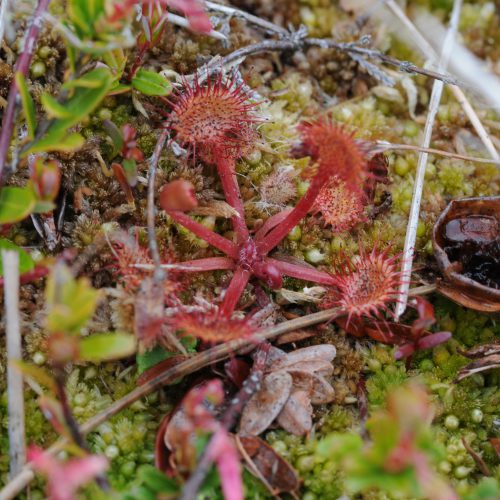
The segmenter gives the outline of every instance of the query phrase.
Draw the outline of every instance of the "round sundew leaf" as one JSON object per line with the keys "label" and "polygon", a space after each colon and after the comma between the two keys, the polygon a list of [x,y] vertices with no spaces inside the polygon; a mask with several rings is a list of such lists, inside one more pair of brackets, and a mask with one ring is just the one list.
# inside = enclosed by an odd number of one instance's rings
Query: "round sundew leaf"
{"label": "round sundew leaf", "polygon": [[255,436],[260,434],[269,427],[281,411],[289,397],[292,386],[292,378],[290,374],[284,371],[274,372],[265,377],[260,390],[252,397],[243,410],[240,422],[240,428],[239,433],[242,435],[250,435]]}
{"label": "round sundew leaf", "polygon": [[32,190],[27,188],[15,187],[4,187],[0,189],[0,224],[6,224],[18,222],[22,220],[32,213],[36,203],[36,197]]}

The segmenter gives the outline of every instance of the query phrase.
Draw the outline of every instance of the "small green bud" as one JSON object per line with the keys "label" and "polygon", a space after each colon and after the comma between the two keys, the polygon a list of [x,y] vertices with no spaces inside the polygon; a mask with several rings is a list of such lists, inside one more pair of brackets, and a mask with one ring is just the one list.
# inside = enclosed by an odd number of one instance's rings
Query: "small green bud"
{"label": "small green bud", "polygon": [[51,52],[51,51],[50,47],[45,45],[46,46],[42,46],[38,51],[39,58],[46,59],[50,56]]}
{"label": "small green bud", "polygon": [[369,369],[373,371],[377,371],[381,369],[382,368],[382,364],[381,363],[378,359],[372,358],[371,358],[367,361],[367,365]]}
{"label": "small green bud", "polygon": [[319,251],[320,250],[316,248],[312,248],[308,250],[307,250],[305,254],[305,260],[310,263],[312,264],[316,264],[321,262],[325,259],[325,255]]}
{"label": "small green bud", "polygon": [[39,78],[45,75],[46,71],[46,68],[45,63],[41,62],[42,61],[38,61],[33,64],[32,65],[30,71],[32,77],[35,78]]}
{"label": "small green bud", "polygon": [[262,158],[262,154],[260,150],[259,149],[255,149],[249,154],[245,157],[245,158],[250,165],[254,166],[258,165]]}
{"label": "small green bud", "polygon": [[463,466],[457,466],[459,467],[455,468],[454,473],[455,478],[460,479],[462,479],[468,476],[472,470],[471,468]]}
{"label": "small green bud", "polygon": [[312,470],[315,464],[315,459],[313,455],[304,455],[306,456],[301,456],[298,460],[296,465],[298,470],[302,472],[306,472]]}
{"label": "small green bud", "polygon": [[424,371],[425,372],[431,371],[434,367],[434,363],[429,359],[425,359],[421,361],[419,365],[420,370]]}
{"label": "small green bud", "polygon": [[447,429],[451,430],[455,430],[459,427],[460,423],[458,418],[456,416],[452,415],[448,415],[445,420],[444,424]]}
{"label": "small green bud", "polygon": [[309,187],[309,182],[303,181],[302,181],[297,184],[297,192],[298,196],[302,197],[307,191]]}
{"label": "small green bud", "polygon": [[127,477],[132,476],[136,470],[136,466],[135,462],[131,461],[126,461],[120,468],[120,473]]}
{"label": "small green bud", "polygon": [[420,238],[426,235],[426,228],[425,223],[421,220],[419,220],[418,223],[416,234],[416,236]]}
{"label": "small green bud", "polygon": [[110,109],[105,107],[104,107],[100,109],[98,113],[98,116],[101,121],[107,120],[111,120],[112,116],[112,113]]}
{"label": "small green bud", "polygon": [[87,401],[87,395],[84,393],[80,392],[75,395],[73,401],[75,405],[84,405]]}
{"label": "small green bud", "polygon": [[301,239],[302,233],[300,226],[295,226],[290,232],[287,237],[290,241],[298,241]]}
{"label": "small green bud", "polygon": [[408,173],[410,169],[410,165],[408,162],[404,157],[400,156],[396,160],[394,164],[394,170],[396,174],[403,177],[404,176]]}
{"label": "small green bud", "polygon": [[446,474],[450,473],[452,468],[451,464],[447,461],[441,461],[438,466],[439,471],[444,474]]}
{"label": "small green bud", "polygon": [[108,459],[113,459],[120,455],[120,451],[118,447],[114,445],[108,445],[104,451],[104,453]]}
{"label": "small green bud", "polygon": [[404,127],[404,131],[403,132],[405,136],[410,137],[416,137],[419,132],[419,126],[413,121],[407,121]]}
{"label": "small green bud", "polygon": [[316,498],[317,498],[315,494],[309,491],[302,496],[302,500],[316,500]]}
{"label": "small green bud", "polygon": [[45,355],[41,352],[37,351],[33,356],[32,359],[35,364],[39,366],[44,364],[46,361]]}
{"label": "small green bud", "polygon": [[483,412],[479,409],[473,409],[471,413],[471,418],[472,422],[477,423],[481,423],[483,419]]}
{"label": "small green bud", "polygon": [[277,453],[281,455],[282,455],[286,454],[287,450],[287,446],[285,442],[280,440],[276,440],[272,445],[272,446]]}

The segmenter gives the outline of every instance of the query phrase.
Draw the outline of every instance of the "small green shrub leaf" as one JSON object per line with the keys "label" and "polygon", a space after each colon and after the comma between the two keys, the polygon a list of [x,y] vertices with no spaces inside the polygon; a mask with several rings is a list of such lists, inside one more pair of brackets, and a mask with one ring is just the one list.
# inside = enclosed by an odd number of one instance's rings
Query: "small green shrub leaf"
{"label": "small green shrub leaf", "polygon": [[169,94],[172,90],[172,85],[168,80],[156,72],[139,69],[138,71],[132,80],[132,86],[145,95],[152,96],[164,96]]}
{"label": "small green shrub leaf", "polygon": [[34,261],[28,253],[13,243],[6,239],[0,237],[0,276],[3,276],[3,271],[2,250],[11,250],[16,251],[19,255],[19,270],[20,274],[30,271],[35,267]]}
{"label": "small green shrub leaf", "polygon": [[79,344],[79,358],[85,361],[98,362],[118,359],[132,355],[136,349],[136,337],[131,334],[119,332],[105,333],[94,334],[81,340]]}
{"label": "small green shrub leaf", "polygon": [[43,94],[41,97],[41,101],[44,108],[49,118],[55,118],[59,119],[63,118],[67,118],[71,116],[71,112],[63,105],[54,98],[48,94]]}
{"label": "small green shrub leaf", "polygon": [[138,472],[138,475],[142,483],[152,490],[157,493],[174,493],[178,492],[178,486],[174,480],[168,477],[162,472],[153,466],[145,464],[146,465],[141,466]]}
{"label": "small green shrub leaf", "polygon": [[37,383],[42,385],[55,393],[56,385],[54,380],[52,377],[47,371],[40,367],[32,364],[27,363],[21,360],[15,360],[9,361],[26,377],[28,377]]}
{"label": "small green shrub leaf", "polygon": [[152,349],[136,355],[136,360],[138,369],[138,373],[141,374],[153,366],[170,357],[174,355],[172,352],[166,351],[162,346],[157,346]]}
{"label": "small green shrub leaf", "polygon": [[36,197],[32,190],[27,188],[15,187],[4,187],[0,189],[0,224],[14,223],[22,220],[32,213],[36,203]]}
{"label": "small green shrub leaf", "polygon": [[21,100],[22,106],[28,132],[28,139],[33,140],[35,136],[36,125],[36,121],[35,108],[33,100],[29,92],[24,75],[18,71],[15,76],[15,79]]}
{"label": "small green shrub leaf", "polygon": [[99,295],[99,291],[92,288],[89,282],[86,278],[75,279],[68,268],[63,264],[58,263],[53,268],[47,282],[45,294],[46,295],[47,311],[46,326],[49,331],[54,332],[63,332],[73,334],[78,334],[82,328],[93,315]]}
{"label": "small green shrub leaf", "polygon": [[85,140],[83,136],[77,133],[72,133],[65,137],[54,137],[48,136],[37,142],[29,148],[28,153],[35,153],[49,151],[60,151],[65,152],[74,151],[82,147],[85,142]]}
{"label": "small green shrub leaf", "polygon": [[[78,134],[72,134],[68,135],[68,130],[89,116],[106,95],[114,82],[114,78],[108,68],[96,68],[80,78],[72,81],[65,84],[75,89],[71,98],[62,105],[69,114],[65,117],[61,117],[55,120],[49,128],[45,137],[31,145],[23,154],[25,156],[30,153],[53,150],[64,151],[76,149],[82,145],[84,141],[82,136]],[[51,111],[61,114],[60,108],[56,108],[53,101],[51,101],[52,106]]]}

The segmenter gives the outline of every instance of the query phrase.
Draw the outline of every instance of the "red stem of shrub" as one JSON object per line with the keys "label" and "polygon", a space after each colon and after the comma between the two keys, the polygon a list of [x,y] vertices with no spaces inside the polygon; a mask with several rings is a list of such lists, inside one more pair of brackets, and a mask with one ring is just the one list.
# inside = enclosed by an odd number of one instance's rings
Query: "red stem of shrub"
{"label": "red stem of shrub", "polygon": [[[46,11],[51,0],[39,0],[39,2],[33,16],[32,21],[25,39],[23,50],[15,65],[14,72],[20,72],[26,77],[29,69],[37,39],[42,25],[42,18],[45,11]],[[18,89],[14,79],[11,85],[7,101],[7,106],[3,115],[0,139],[0,187],[1,185],[8,151],[13,131],[18,93]]]}

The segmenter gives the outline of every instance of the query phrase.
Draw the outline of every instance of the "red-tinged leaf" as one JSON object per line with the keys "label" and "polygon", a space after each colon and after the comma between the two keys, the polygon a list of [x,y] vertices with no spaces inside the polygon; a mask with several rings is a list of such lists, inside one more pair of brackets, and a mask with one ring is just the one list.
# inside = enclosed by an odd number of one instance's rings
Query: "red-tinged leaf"
{"label": "red-tinged leaf", "polygon": [[252,461],[250,465],[249,470],[252,474],[253,468],[256,468],[272,489],[272,493],[277,495],[282,492],[287,493],[297,492],[300,485],[298,475],[289,463],[285,460],[269,445],[261,439],[257,437],[247,436],[240,436],[238,438],[243,448]]}
{"label": "red-tinged leaf", "polygon": [[192,29],[197,32],[202,33],[209,33],[213,27],[207,14],[204,9],[204,2],[200,0],[167,0],[168,5],[184,14],[187,18]]}
{"label": "red-tinged leaf", "polygon": [[395,351],[394,356],[396,360],[399,360],[407,358],[410,356],[415,352],[415,348],[413,344],[408,343],[401,346]]}
{"label": "red-tinged leaf", "polygon": [[88,483],[107,469],[109,465],[107,460],[104,456],[88,455],[82,458],[73,458],[64,463],[59,461],[49,453],[33,445],[28,451],[28,460],[32,465],[34,469],[47,477],[47,489],[48,497],[52,500],[73,500],[78,489],[82,486]]}
{"label": "red-tinged leaf", "polygon": [[130,205],[135,205],[135,200],[124,169],[120,164],[116,163],[112,163],[112,168],[116,178],[126,197],[127,201]]}
{"label": "red-tinged leaf", "polygon": [[[143,385],[156,377],[161,374],[177,365],[187,359],[187,357],[183,355],[175,355],[156,364],[142,373],[138,378],[136,382],[137,386]],[[173,382],[169,380],[165,384],[170,384]]]}
{"label": "red-tinged leaf", "polygon": [[243,488],[240,461],[238,453],[232,441],[224,429],[221,429],[213,435],[210,445],[210,458],[216,462],[217,467],[225,500],[243,500]]}
{"label": "red-tinged leaf", "polygon": [[335,319],[335,323],[341,328],[351,335],[360,338],[366,335],[365,326],[366,326],[362,318],[354,317],[350,319],[346,316]]}
{"label": "red-tinged leaf", "polygon": [[160,470],[168,474],[168,473],[173,471],[172,464],[170,460],[171,452],[167,447],[165,443],[165,439],[166,431],[170,421],[172,413],[168,413],[162,420],[159,427],[155,438],[154,455],[155,460],[154,465]]}
{"label": "red-tinged leaf", "polygon": [[434,309],[431,303],[422,297],[417,296],[415,299],[416,303],[416,308],[419,315],[419,318],[413,322],[413,329],[417,332],[427,329],[435,323]]}
{"label": "red-tinged leaf", "polygon": [[61,406],[59,402],[53,398],[46,395],[42,395],[38,400],[38,404],[45,418],[52,426],[56,432],[60,435],[69,438],[71,442],[70,434],[65,422]]}
{"label": "red-tinged leaf", "polygon": [[491,438],[490,441],[498,457],[500,458],[500,438]]}
{"label": "red-tinged leaf", "polygon": [[177,179],[163,186],[160,192],[160,206],[167,212],[172,210],[184,212],[192,209],[198,206],[193,184],[187,180],[181,179]]}
{"label": "red-tinged leaf", "polygon": [[451,332],[442,331],[442,332],[435,333],[421,338],[417,343],[418,349],[429,349],[437,346],[438,345],[448,341],[452,336]]}
{"label": "red-tinged leaf", "polygon": [[242,359],[233,357],[229,361],[225,363],[224,368],[225,373],[231,381],[237,388],[241,388],[244,382],[247,378],[250,372],[250,365]]}

